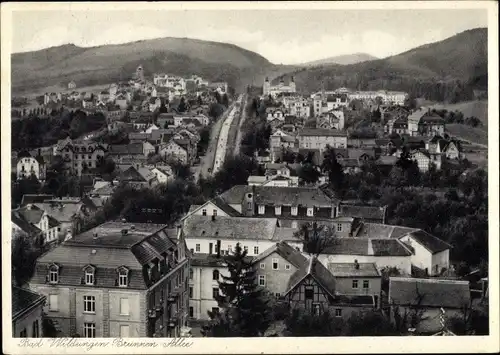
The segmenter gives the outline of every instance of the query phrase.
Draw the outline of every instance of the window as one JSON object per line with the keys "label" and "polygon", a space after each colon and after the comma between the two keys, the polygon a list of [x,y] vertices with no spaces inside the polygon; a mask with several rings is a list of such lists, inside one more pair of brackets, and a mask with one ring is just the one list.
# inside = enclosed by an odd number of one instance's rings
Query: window
{"label": "window", "polygon": [[213,270],[212,276],[213,280],[214,280],[218,281],[219,279],[219,277],[220,275],[218,270]]}
{"label": "window", "polygon": [[189,279],[193,280],[191,279],[193,279],[194,272],[192,268],[190,268],[189,273]]}
{"label": "window", "polygon": [[85,296],[83,297],[84,305],[84,312],[87,313],[95,313],[95,296]]}
{"label": "window", "polygon": [[290,270],[290,264],[285,264],[285,270]]}
{"label": "window", "polygon": [[247,209],[250,210],[252,209],[252,202],[247,202]]}
{"label": "window", "polygon": [[202,215],[205,216],[207,215],[207,210],[206,209],[202,209]]}
{"label": "window", "polygon": [[292,221],[291,226],[293,228],[297,228],[298,226],[297,221]]}
{"label": "window", "polygon": [[123,268],[124,269],[119,270],[118,285],[118,286],[123,287],[128,286],[128,270]]}
{"label": "window", "polygon": [[266,284],[266,279],[265,275],[259,275],[259,286],[265,286]]}
{"label": "window", "polygon": [[305,292],[305,296],[306,300],[309,299],[313,299],[314,297],[314,290],[312,286],[306,286]]}
{"label": "window", "polygon": [[275,214],[277,215],[281,215],[281,206],[275,206]]}
{"label": "window", "polygon": [[307,208],[307,216],[312,216],[314,215],[313,208]]}
{"label": "window", "polygon": [[219,295],[219,288],[215,288],[215,286],[212,290],[212,295],[214,299],[218,299],[217,298]]}
{"label": "window", "polygon": [[217,210],[215,209],[213,209],[213,216],[217,216]]}
{"label": "window", "polygon": [[123,338],[128,338],[129,336],[129,325],[120,325],[120,337]]}
{"label": "window", "polygon": [[281,296],[281,294],[279,293],[275,293],[275,297],[278,298],[282,297]]}
{"label": "window", "polygon": [[272,269],[274,270],[278,270],[279,268],[279,260],[275,258],[273,258],[272,261]]}
{"label": "window", "polygon": [[52,283],[58,283],[59,269],[60,268],[56,265],[52,265],[49,270],[49,282]]}
{"label": "window", "polygon": [[244,251],[247,252],[248,252],[248,246],[244,246]]}
{"label": "window", "polygon": [[352,288],[357,289],[358,287],[358,280],[353,280],[352,283]]}
{"label": "window", "polygon": [[52,294],[50,295],[49,296],[49,311],[58,311],[58,295]]}
{"label": "window", "polygon": [[232,245],[228,245],[228,252],[232,252]]}
{"label": "window", "polygon": [[369,287],[369,280],[364,280],[363,283],[363,287],[364,289],[368,289]]}
{"label": "window", "polygon": [[94,269],[91,267],[89,267],[85,269],[85,284],[88,285],[94,285]]}
{"label": "window", "polygon": [[265,263],[260,263],[260,269],[265,269]]}
{"label": "window", "polygon": [[254,246],[254,254],[257,255],[259,254],[259,247],[258,246]]}
{"label": "window", "polygon": [[265,212],[265,206],[263,205],[259,205],[258,208],[258,213],[260,214],[264,214]]}
{"label": "window", "polygon": [[83,333],[85,338],[95,338],[96,336],[96,328],[95,323],[84,323]]}
{"label": "window", "polygon": [[32,331],[32,337],[34,338],[38,338],[39,336],[39,322],[40,321],[36,320],[33,322]]}
{"label": "window", "polygon": [[219,308],[217,307],[212,307],[212,312],[216,314],[219,313]]}
{"label": "window", "polygon": [[335,310],[335,317],[342,317],[342,309],[338,308],[336,309]]}
{"label": "window", "polygon": [[193,288],[191,285],[189,288],[189,298],[193,298]]}
{"label": "window", "polygon": [[189,317],[192,318],[194,317],[194,309],[193,307],[189,307]]}
{"label": "window", "polygon": [[195,248],[196,252],[200,252],[201,248],[200,244],[196,244]]}
{"label": "window", "polygon": [[129,302],[128,298],[120,298],[120,315],[129,315]]}
{"label": "window", "polygon": [[27,338],[27,331],[25,327],[20,333],[20,337],[23,338]]}
{"label": "window", "polygon": [[337,225],[337,230],[338,232],[342,232],[342,225],[343,224],[339,223]]}

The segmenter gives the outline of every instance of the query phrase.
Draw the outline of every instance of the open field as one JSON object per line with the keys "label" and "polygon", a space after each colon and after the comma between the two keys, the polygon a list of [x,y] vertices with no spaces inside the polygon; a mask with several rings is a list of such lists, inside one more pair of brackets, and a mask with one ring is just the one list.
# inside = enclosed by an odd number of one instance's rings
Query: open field
{"label": "open field", "polygon": [[469,101],[452,104],[440,103],[428,104],[431,108],[440,109],[445,109],[449,111],[458,111],[462,112],[465,118],[469,117],[474,116],[480,119],[484,126],[488,126],[488,104],[487,100],[477,100],[475,101]]}
{"label": "open field", "polygon": [[447,124],[445,129],[448,134],[469,142],[474,143],[485,146],[489,145],[488,144],[488,133],[486,128],[476,128],[468,126],[464,124]]}

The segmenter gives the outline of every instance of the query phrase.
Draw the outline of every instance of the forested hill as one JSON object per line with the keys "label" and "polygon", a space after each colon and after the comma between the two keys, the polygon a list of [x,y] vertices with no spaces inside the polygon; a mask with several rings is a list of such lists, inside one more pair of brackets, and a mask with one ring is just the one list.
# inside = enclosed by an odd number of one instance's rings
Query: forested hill
{"label": "forested hill", "polygon": [[342,86],[360,90],[375,90],[382,89],[407,91],[412,95],[438,101],[449,101],[454,102],[472,99],[474,89],[487,90],[487,64],[488,58],[487,45],[487,28],[479,28],[466,31],[439,42],[425,45],[391,57],[349,65],[325,65],[316,67],[299,69],[277,78],[278,81],[282,76],[286,80],[289,76],[293,75],[298,88],[307,94],[321,89],[334,89]]}

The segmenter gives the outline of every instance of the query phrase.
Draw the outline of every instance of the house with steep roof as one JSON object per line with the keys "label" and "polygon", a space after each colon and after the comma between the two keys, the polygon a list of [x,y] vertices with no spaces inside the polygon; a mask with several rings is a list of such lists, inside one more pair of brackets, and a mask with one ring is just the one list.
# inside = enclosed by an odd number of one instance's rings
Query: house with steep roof
{"label": "house with steep roof", "polygon": [[384,224],[385,222],[386,210],[387,206],[377,207],[379,206],[363,206],[345,203],[341,203],[338,207],[337,212],[337,216],[345,216],[359,218],[366,222],[376,223],[380,223]]}
{"label": "house with steep roof", "polygon": [[46,170],[47,166],[43,157],[39,154],[34,156],[27,151],[23,151],[17,155],[17,180],[21,179],[28,178],[33,175],[40,181],[44,181],[46,176]]}
{"label": "house with steep roof", "polygon": [[376,309],[376,303],[373,295],[342,294],[337,289],[337,280],[327,268],[313,256],[309,258],[308,262],[303,266],[293,273],[289,280],[285,297],[292,309],[296,308],[303,309],[317,315],[327,311],[337,318],[348,319],[352,313],[364,310]]}
{"label": "house with steep roof", "polygon": [[38,259],[30,286],[37,292],[48,298],[44,310],[48,318],[53,321],[65,337],[77,335],[89,338],[102,337],[106,338],[151,337],[179,337],[181,328],[187,326],[187,311],[188,304],[187,281],[190,264],[184,241],[177,229],[170,229],[162,225],[110,221],[78,235],[45,254]]}
{"label": "house with steep roof", "polygon": [[438,276],[449,269],[450,265],[450,259],[449,254],[452,247],[451,245],[432,235],[422,230],[416,230],[399,237],[399,240],[409,247],[413,254],[411,258],[413,265],[423,270],[430,276]]}
{"label": "house with steep roof", "polygon": [[91,169],[97,167],[98,162],[103,159],[107,151],[107,145],[105,145],[89,141],[78,142],[70,140],[67,136],[67,140],[59,141],[54,148],[54,155],[60,155],[64,162],[66,169],[71,173],[81,176],[87,169]]}
{"label": "house with steep roof", "polygon": [[298,187],[299,183],[298,182],[298,176],[284,176],[280,175],[266,176],[254,176],[252,175],[248,177],[247,182],[249,186],[262,186],[285,187]]}
{"label": "house with steep roof", "polygon": [[114,160],[119,162],[121,159],[125,158],[146,157],[150,154],[155,152],[155,147],[151,143],[147,142],[125,144],[121,145],[109,145],[108,150],[109,156]]}
{"label": "house with steep roof", "polygon": [[39,234],[43,236],[43,244],[40,246],[44,247],[58,243],[59,234],[61,230],[61,223],[47,213],[42,209],[33,204],[29,204],[25,206],[11,211],[12,236],[20,232],[28,235],[32,238],[36,238]]}
{"label": "house with steep roof", "polygon": [[130,167],[121,173],[117,178],[121,183],[125,183],[129,186],[140,188],[149,188],[155,186],[158,182],[155,174],[150,170],[146,168],[141,167],[135,168],[134,166],[130,166]]}
{"label": "house with steep roof", "polygon": [[390,306],[390,316],[392,321],[395,322],[398,315],[401,317],[407,316],[408,321],[407,328],[415,328],[418,335],[433,334],[443,329],[443,325],[440,322],[441,310],[445,310],[445,318],[449,319],[456,316],[463,317],[463,311],[470,308],[471,303],[469,281],[462,281],[443,279],[430,278],[426,279],[421,278],[389,277],[389,290],[388,299]]}
{"label": "house with steep roof", "polygon": [[438,153],[431,153],[423,149],[419,149],[411,152],[411,156],[413,160],[415,160],[420,171],[427,172],[433,164],[437,170],[441,170],[442,160],[442,155]]}
{"label": "house with steep roof", "polygon": [[187,150],[181,145],[177,142],[172,139],[168,143],[160,145],[158,149],[158,154],[168,159],[174,159],[179,161],[183,163],[183,164],[187,164],[189,160],[189,155]]}
{"label": "house with steep roof", "polygon": [[44,338],[43,327],[43,307],[46,300],[46,297],[37,293],[33,292],[28,289],[12,286],[12,293],[11,297],[12,305],[12,336],[15,338]]}
{"label": "house with steep roof", "polygon": [[288,281],[298,269],[307,267],[308,259],[300,251],[283,241],[275,244],[254,257],[252,261],[256,272],[256,280],[259,286],[264,287],[279,299],[287,293],[288,289]]}

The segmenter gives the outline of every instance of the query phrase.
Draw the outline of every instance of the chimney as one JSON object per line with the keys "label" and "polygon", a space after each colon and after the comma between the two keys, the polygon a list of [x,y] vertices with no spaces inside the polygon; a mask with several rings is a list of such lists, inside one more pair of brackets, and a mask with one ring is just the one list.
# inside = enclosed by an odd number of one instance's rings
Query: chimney
{"label": "chimney", "polygon": [[217,240],[217,258],[220,258],[221,252],[221,240]]}
{"label": "chimney", "polygon": [[359,270],[359,264],[357,259],[355,260],[354,261],[355,269],[358,270]]}

